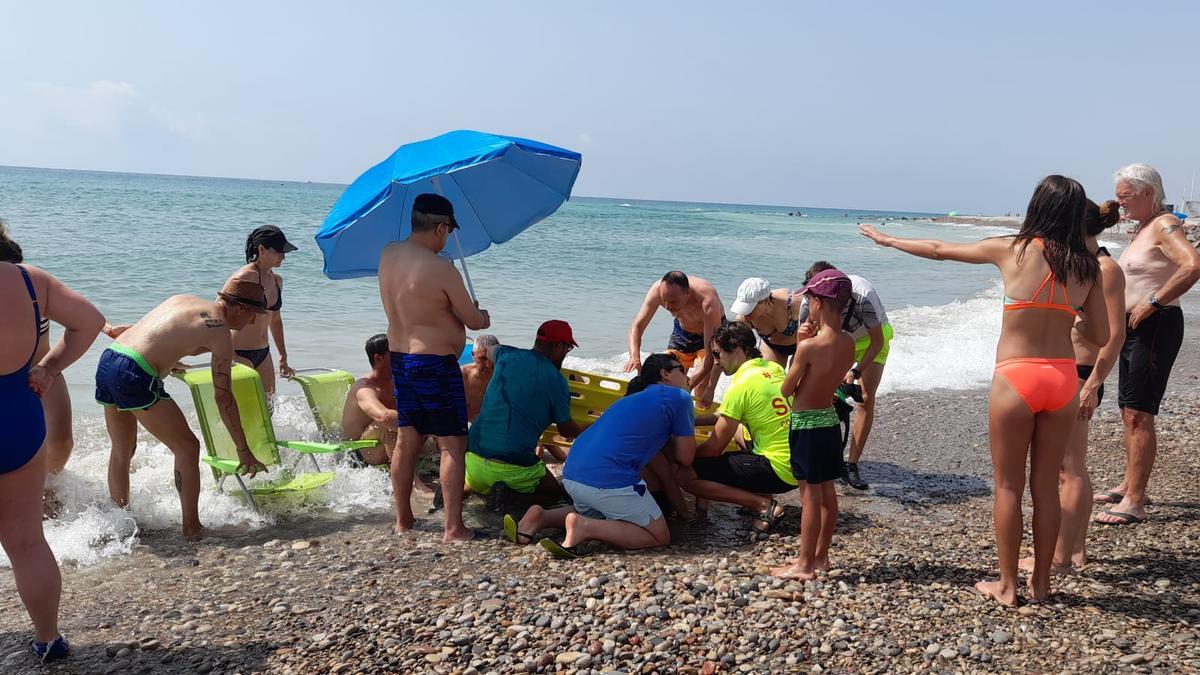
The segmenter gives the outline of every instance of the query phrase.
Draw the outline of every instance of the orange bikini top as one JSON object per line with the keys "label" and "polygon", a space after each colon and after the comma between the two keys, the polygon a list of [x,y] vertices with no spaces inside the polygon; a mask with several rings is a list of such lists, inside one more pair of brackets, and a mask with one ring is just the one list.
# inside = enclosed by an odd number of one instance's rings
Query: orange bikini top
{"label": "orange bikini top", "polygon": [[[1043,280],[1041,284],[1029,300],[1017,300],[1005,295],[1004,300],[1004,311],[1011,311],[1030,309],[1047,309],[1063,311],[1075,317],[1083,307],[1066,304],[1068,300],[1067,286],[1055,280],[1052,269]],[[1061,286],[1062,302],[1058,303],[1054,302],[1056,286]],[[1045,301],[1036,300],[1049,285],[1049,294]],[[1040,238],[1036,238],[1032,241],[1042,248],[1042,242]]]}

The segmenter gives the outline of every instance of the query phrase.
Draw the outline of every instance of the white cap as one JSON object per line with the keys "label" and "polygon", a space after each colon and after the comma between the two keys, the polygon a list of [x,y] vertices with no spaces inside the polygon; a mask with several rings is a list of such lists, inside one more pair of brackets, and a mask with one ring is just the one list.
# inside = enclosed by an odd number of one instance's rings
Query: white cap
{"label": "white cap", "polygon": [[769,282],[761,278],[753,277],[745,280],[739,286],[735,300],[732,304],[730,310],[734,315],[745,316],[751,313],[758,304],[769,297],[771,290]]}

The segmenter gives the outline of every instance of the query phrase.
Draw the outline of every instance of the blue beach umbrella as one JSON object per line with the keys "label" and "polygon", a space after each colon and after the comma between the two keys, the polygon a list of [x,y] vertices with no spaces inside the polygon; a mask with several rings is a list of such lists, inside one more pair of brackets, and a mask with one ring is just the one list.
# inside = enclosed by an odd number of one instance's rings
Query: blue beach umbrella
{"label": "blue beach umbrella", "polygon": [[[414,199],[422,193],[440,193],[452,202],[459,227],[443,255],[459,259],[466,273],[465,258],[509,240],[527,228],[555,212],[569,196],[581,166],[580,153],[526,139],[462,130],[399,147],[392,155],[357,178],[339,198],[315,237],[324,257],[324,274],[333,280],[377,275],[381,252],[388,243],[407,239],[411,233],[411,212]],[[475,294],[467,273],[468,288]]]}

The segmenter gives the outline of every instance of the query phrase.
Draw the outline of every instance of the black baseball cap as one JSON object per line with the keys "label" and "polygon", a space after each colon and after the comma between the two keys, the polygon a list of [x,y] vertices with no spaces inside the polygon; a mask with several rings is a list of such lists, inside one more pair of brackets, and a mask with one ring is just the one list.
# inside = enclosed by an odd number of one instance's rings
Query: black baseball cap
{"label": "black baseball cap", "polygon": [[259,227],[252,231],[248,238],[249,243],[253,246],[262,245],[277,251],[284,253],[295,251],[297,247],[288,241],[280,228],[274,225],[265,225]]}
{"label": "black baseball cap", "polygon": [[433,193],[424,193],[417,196],[413,205],[413,210],[427,215],[444,216],[449,217],[450,223],[457,228],[458,224],[454,216],[454,209],[452,204],[446,197]]}

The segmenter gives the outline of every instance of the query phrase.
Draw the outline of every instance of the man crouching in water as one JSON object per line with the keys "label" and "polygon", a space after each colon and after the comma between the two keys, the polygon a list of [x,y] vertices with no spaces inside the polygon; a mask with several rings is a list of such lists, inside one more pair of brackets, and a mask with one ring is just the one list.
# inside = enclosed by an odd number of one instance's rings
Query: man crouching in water
{"label": "man crouching in water", "polygon": [[440,484],[445,500],[445,543],[470,540],[475,534],[465,526],[462,517],[468,413],[462,374],[457,361],[465,343],[465,329],[482,330],[490,326],[490,316],[473,302],[454,264],[438,255],[457,226],[451,202],[437,194],[419,194],[412,209],[412,234],[406,241],[390,243],[380,256],[379,283],[381,297],[389,323],[388,340],[398,419],[398,438],[391,465],[391,477],[396,514],[395,532],[411,531],[415,523],[411,502],[412,483],[424,436],[434,436],[440,451]]}
{"label": "man crouching in water", "polygon": [[112,444],[108,475],[110,497],[122,508],[129,503],[129,469],[136,445],[138,423],[172,451],[174,458],[174,481],[181,500],[183,535],[192,540],[202,537],[203,529],[198,516],[198,500],[200,487],[199,442],[177,404],[165,392],[162,379],[185,356],[210,352],[215,400],[222,420],[236,446],[239,462],[237,470],[251,477],[267,469],[252,455],[242,428],[239,412],[232,392],[231,372],[233,361],[232,330],[241,330],[267,311],[263,286],[249,281],[230,280],[212,302],[190,295],[173,295],[124,332],[101,355],[96,370],[96,400],[105,407],[105,421]]}
{"label": "man crouching in water", "polygon": [[342,417],[342,431],[345,438],[352,440],[379,440],[378,446],[358,451],[358,458],[364,463],[371,466],[389,464],[397,436],[396,429],[397,415],[393,388],[391,380],[388,340],[386,334],[377,334],[367,340],[365,349],[372,368],[371,372],[355,381],[347,394]]}

